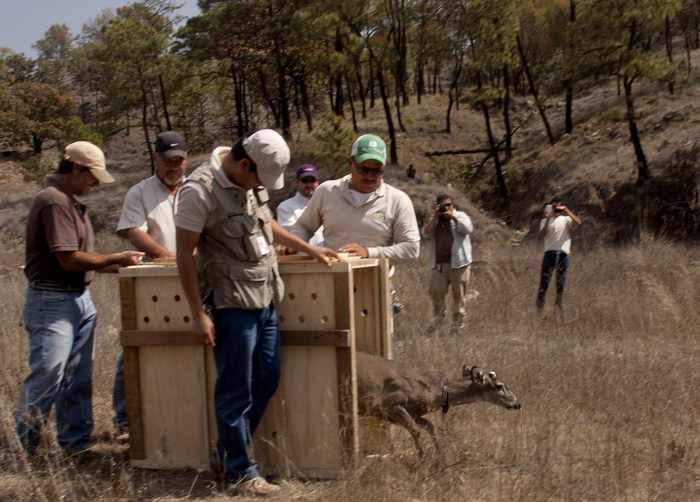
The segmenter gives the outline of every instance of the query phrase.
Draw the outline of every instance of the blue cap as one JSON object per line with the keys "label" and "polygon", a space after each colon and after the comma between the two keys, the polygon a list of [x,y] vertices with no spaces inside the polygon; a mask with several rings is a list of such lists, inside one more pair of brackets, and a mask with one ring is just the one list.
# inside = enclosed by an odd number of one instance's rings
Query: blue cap
{"label": "blue cap", "polygon": [[319,180],[317,170],[315,166],[311,164],[305,164],[297,169],[296,174],[296,178],[299,179],[306,177],[312,177],[317,180]]}

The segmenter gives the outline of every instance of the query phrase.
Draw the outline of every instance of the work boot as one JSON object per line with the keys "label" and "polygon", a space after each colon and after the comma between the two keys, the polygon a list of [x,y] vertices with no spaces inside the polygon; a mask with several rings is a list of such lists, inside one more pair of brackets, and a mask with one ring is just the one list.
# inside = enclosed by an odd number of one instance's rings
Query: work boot
{"label": "work boot", "polygon": [[268,482],[261,476],[256,476],[256,477],[243,481],[235,485],[234,492],[239,495],[250,497],[266,497],[275,495],[282,489],[277,485],[275,485]]}

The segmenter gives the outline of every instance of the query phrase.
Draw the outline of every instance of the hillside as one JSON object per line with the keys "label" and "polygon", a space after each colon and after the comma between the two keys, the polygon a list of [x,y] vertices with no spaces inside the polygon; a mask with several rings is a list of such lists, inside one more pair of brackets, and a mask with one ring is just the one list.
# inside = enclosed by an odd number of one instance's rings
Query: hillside
{"label": "hillside", "polygon": [[[548,144],[538,117],[528,97],[515,97],[512,123],[521,126],[513,139],[514,157],[505,167],[506,180],[511,194],[510,204],[503,205],[495,190],[493,166],[490,161],[477,171],[483,155],[450,155],[428,158],[425,152],[466,148],[486,148],[482,116],[463,102],[455,114],[452,134],[444,133],[445,95],[426,96],[419,106],[414,100],[403,112],[408,133],[398,133],[399,165],[389,167],[386,179],[410,193],[419,216],[428,213],[436,192],[449,191],[474,218],[477,226],[476,240],[498,245],[510,239],[532,238],[542,204],[553,195],[561,195],[587,222],[579,231],[581,244],[592,246],[599,242],[621,242],[629,238],[635,223],[634,183],[636,178],[633,152],[628,136],[623,97],[618,96],[615,81],[609,80],[579,93],[574,103],[575,130],[552,147]],[[698,187],[700,183],[700,86],[696,70],[674,95],[658,85],[639,86],[637,104],[642,139],[651,168],[649,230],[655,235],[684,239],[698,237]],[[22,247],[25,214],[39,179],[55,165],[57,152],[48,150],[38,157],[12,151],[0,159],[0,225],[7,255]],[[130,185],[150,173],[140,135],[114,137],[105,147],[110,169],[115,172],[118,184],[95,189],[86,199],[93,212],[96,229],[109,233],[115,224],[124,194]],[[292,173],[300,162],[316,162],[314,151],[317,144],[300,124],[293,132],[292,153],[287,191],[292,189]],[[365,119],[358,119],[360,132],[373,132],[386,136],[384,116],[378,102]],[[562,102],[550,98],[546,110],[557,131],[563,122]],[[418,182],[409,181],[403,172],[410,163],[418,170]],[[191,156],[189,164],[191,170],[209,154],[204,152]],[[502,125],[494,113],[494,127],[499,138],[503,133]],[[693,62],[700,65],[700,51],[694,51]],[[342,172],[342,166],[337,166],[328,171]],[[224,137],[217,144],[228,143]]]}

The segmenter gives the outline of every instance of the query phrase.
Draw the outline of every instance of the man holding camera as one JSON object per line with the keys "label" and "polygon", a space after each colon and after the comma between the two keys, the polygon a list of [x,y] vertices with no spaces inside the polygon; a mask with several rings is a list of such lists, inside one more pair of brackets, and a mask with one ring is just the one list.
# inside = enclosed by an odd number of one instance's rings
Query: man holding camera
{"label": "man holding camera", "polygon": [[551,202],[545,205],[543,217],[540,223],[540,232],[544,238],[544,255],[542,263],[539,288],[536,303],[537,310],[541,313],[544,306],[546,293],[552,273],[556,269],[557,278],[555,307],[561,312],[563,297],[563,293],[569,262],[569,255],[571,247],[571,240],[570,231],[573,227],[581,224],[581,220],[558,198],[553,198]]}
{"label": "man holding camera", "polygon": [[423,228],[424,235],[432,240],[431,273],[429,291],[432,300],[435,317],[430,329],[432,331],[439,327],[444,321],[446,314],[446,307],[445,296],[451,286],[454,305],[452,330],[464,328],[466,313],[466,290],[470,280],[470,267],[472,260],[472,253],[470,235],[473,231],[472,221],[466,213],[456,210],[450,196],[446,194],[442,194],[437,197],[433,216]]}

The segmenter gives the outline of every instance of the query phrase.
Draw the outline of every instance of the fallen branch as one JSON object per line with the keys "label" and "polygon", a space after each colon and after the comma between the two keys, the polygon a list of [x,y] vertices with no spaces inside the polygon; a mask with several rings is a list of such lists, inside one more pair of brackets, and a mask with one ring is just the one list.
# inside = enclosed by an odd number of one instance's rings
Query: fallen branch
{"label": "fallen branch", "polygon": [[[455,150],[435,151],[425,152],[424,156],[430,157],[448,155],[465,155],[469,154],[490,153],[492,149],[488,148],[483,148],[481,149],[463,149]],[[505,149],[499,146],[498,151],[504,151]]]}

